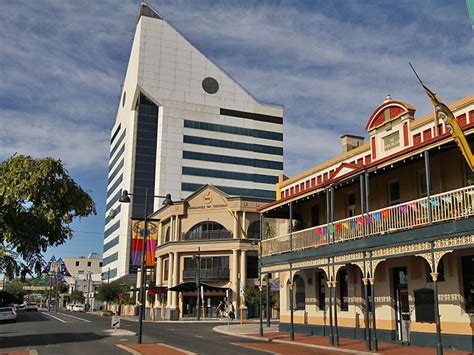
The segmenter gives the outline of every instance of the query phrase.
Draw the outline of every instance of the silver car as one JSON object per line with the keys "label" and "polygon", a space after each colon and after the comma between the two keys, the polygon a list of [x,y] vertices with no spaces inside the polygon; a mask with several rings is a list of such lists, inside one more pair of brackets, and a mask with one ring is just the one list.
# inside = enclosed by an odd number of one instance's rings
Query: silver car
{"label": "silver car", "polygon": [[16,322],[17,315],[13,307],[0,307],[0,321],[3,322]]}

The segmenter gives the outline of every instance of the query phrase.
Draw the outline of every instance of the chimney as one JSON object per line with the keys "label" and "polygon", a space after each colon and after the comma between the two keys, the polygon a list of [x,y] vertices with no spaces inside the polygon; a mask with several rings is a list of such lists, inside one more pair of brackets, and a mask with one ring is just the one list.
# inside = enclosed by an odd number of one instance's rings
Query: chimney
{"label": "chimney", "polygon": [[347,134],[341,136],[342,148],[342,153],[346,153],[364,144],[364,137]]}

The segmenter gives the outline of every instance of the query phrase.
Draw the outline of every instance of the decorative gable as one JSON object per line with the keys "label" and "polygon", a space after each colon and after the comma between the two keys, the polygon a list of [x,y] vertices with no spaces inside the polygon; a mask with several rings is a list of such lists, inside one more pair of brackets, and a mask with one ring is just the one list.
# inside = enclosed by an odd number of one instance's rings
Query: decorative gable
{"label": "decorative gable", "polygon": [[329,176],[329,181],[337,180],[338,179],[351,174],[355,171],[361,168],[359,166],[355,164],[345,163],[341,163],[337,169]]}
{"label": "decorative gable", "polygon": [[373,112],[366,125],[366,130],[369,132],[390,122],[398,118],[400,118],[406,114],[406,118],[413,119],[414,117],[415,108],[409,104],[399,101],[395,101],[388,95],[381,106],[380,106]]}
{"label": "decorative gable", "polygon": [[227,207],[227,195],[218,189],[211,185],[206,185],[187,198],[188,206],[188,210],[201,210],[218,209],[223,207]]}

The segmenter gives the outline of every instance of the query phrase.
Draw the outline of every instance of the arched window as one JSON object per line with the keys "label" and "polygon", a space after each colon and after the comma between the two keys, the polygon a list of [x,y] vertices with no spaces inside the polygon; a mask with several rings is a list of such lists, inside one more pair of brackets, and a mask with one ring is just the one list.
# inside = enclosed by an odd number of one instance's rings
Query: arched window
{"label": "arched window", "polygon": [[171,228],[169,226],[166,230],[165,235],[165,243],[170,242],[170,232]]}
{"label": "arched window", "polygon": [[251,223],[248,229],[247,234],[247,235],[249,239],[260,239],[260,221],[256,221],[252,223]]}
{"label": "arched window", "polygon": [[213,221],[206,221],[198,224],[192,227],[185,235],[184,239],[187,240],[217,239],[227,239],[231,237],[231,232],[226,229],[225,227],[218,223]]}
{"label": "arched window", "polygon": [[295,310],[305,310],[305,284],[304,280],[300,275],[296,275],[294,278],[295,302],[296,305]]}

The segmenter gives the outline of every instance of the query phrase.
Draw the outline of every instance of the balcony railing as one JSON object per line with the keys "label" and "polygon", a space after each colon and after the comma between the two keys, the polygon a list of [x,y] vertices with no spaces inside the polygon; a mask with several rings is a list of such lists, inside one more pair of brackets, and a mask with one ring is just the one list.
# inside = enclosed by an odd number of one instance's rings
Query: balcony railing
{"label": "balcony railing", "polygon": [[209,240],[224,239],[228,239],[232,238],[233,235],[231,231],[225,230],[215,230],[213,231],[196,231],[192,232],[182,233],[181,238],[181,240]]}
{"label": "balcony railing", "polygon": [[[440,222],[467,217],[474,214],[474,185],[463,188],[431,196],[410,201],[341,220],[299,231],[293,233],[293,250],[301,250],[309,248],[314,248],[329,244],[353,240],[366,237],[370,235],[377,235],[428,225],[428,211],[431,207],[432,223]],[[262,241],[262,251],[263,257],[290,251],[290,242],[289,233]]]}
{"label": "balcony railing", "polygon": [[[229,268],[213,268],[209,269],[200,269],[200,280],[229,280]],[[185,281],[196,280],[196,269],[185,269],[183,272],[183,280]]]}

